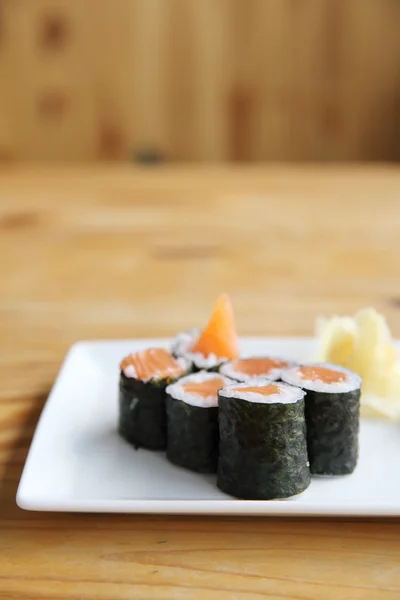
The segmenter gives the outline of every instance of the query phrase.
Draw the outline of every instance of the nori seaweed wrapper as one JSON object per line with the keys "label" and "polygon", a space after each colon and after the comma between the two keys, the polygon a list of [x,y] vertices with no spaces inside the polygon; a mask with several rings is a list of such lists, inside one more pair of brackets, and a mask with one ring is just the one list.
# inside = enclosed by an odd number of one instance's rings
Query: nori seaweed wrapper
{"label": "nori seaweed wrapper", "polygon": [[307,442],[311,473],[322,475],[343,475],[352,473],[356,466],[358,458],[358,443],[360,396],[360,388],[356,390],[344,393],[326,393],[306,390],[305,405],[305,410],[307,429]]}
{"label": "nori seaweed wrapper", "polygon": [[304,398],[292,403],[256,403],[236,398],[226,398],[220,391],[219,398],[220,449],[219,457],[217,485],[224,492],[242,499],[257,500],[266,500],[290,497],[305,490],[310,485],[310,475],[307,453],[304,411]]}
{"label": "nori seaweed wrapper", "polygon": [[165,389],[170,381],[164,380],[156,380],[145,382],[132,378],[128,378],[121,371],[119,389],[119,434],[137,448],[141,447],[153,450],[160,450],[165,449],[167,441],[167,428],[165,402]]}
{"label": "nori seaweed wrapper", "polygon": [[182,354],[181,356],[177,356],[173,355],[175,359],[176,358],[184,358],[190,365],[190,373],[195,373],[205,371],[212,373],[219,373],[221,366],[227,362],[226,359],[220,361],[210,366],[206,366],[197,364],[196,363],[191,353],[186,354]]}
{"label": "nori seaweed wrapper", "polygon": [[215,473],[217,469],[219,440],[218,406],[197,407],[175,398],[167,394],[166,403],[168,429],[167,458],[176,465],[201,473]]}
{"label": "nori seaweed wrapper", "polygon": [[184,358],[188,362],[189,366],[188,373],[191,374],[197,373],[202,371],[206,371],[212,373],[219,373],[220,369],[224,362],[219,363],[209,367],[200,366],[195,363],[190,353],[178,356],[172,353],[175,359]]}

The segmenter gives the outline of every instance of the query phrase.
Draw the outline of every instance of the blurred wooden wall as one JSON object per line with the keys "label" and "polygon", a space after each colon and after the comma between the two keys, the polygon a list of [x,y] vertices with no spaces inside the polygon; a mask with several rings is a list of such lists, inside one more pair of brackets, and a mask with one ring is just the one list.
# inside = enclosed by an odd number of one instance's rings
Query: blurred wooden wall
{"label": "blurred wooden wall", "polygon": [[400,158],[400,0],[0,0],[0,160],[81,160],[116,159],[160,155],[171,160],[395,160]]}

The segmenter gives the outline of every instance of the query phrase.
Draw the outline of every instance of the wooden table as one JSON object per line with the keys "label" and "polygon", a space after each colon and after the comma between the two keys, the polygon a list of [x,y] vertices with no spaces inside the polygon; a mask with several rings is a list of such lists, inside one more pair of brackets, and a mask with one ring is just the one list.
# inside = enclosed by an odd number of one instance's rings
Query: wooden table
{"label": "wooden table", "polygon": [[374,305],[387,315],[394,334],[400,337],[400,170],[393,167],[245,167],[151,168],[139,170],[129,167],[21,168],[9,166],[0,171],[0,461],[0,598],[27,599],[230,599],[257,600],[261,598],[387,600],[400,598],[400,521],[391,519],[371,521],[150,517],[24,513],[15,506],[16,489],[37,419],[67,348],[78,339],[167,335],[204,322],[219,291],[226,290],[232,297],[241,334],[311,334],[317,314],[350,313],[365,305]]}

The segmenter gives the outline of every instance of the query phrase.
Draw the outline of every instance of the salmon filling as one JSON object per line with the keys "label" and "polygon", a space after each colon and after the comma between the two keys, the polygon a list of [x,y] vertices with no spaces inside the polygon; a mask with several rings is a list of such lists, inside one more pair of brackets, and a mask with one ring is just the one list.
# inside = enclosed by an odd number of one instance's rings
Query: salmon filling
{"label": "salmon filling", "polygon": [[289,367],[289,362],[277,359],[268,358],[264,358],[255,358],[243,359],[239,360],[233,365],[235,371],[250,376],[265,375],[269,374],[272,370],[277,369],[283,369]]}
{"label": "salmon filling", "polygon": [[211,317],[206,327],[203,331],[191,350],[194,353],[199,353],[206,357],[213,353],[218,358],[223,358],[231,360],[239,357],[239,345],[232,306],[229,297],[225,294],[221,294],[218,299]]}
{"label": "salmon filling", "polygon": [[270,396],[280,394],[280,387],[275,384],[268,384],[263,386],[254,386],[242,387],[232,388],[232,391],[242,393],[255,393],[260,394],[266,396]]}
{"label": "salmon filling", "polygon": [[311,381],[321,381],[326,384],[341,383],[348,381],[347,374],[342,372],[333,370],[325,367],[309,366],[305,366],[298,369],[298,373],[301,379]]}
{"label": "salmon filling", "polygon": [[206,380],[202,382],[190,382],[182,385],[183,392],[188,394],[195,395],[205,398],[213,396],[217,396],[218,390],[220,390],[225,384],[224,380],[220,377],[216,377],[213,379]]}
{"label": "salmon filling", "polygon": [[186,371],[179,362],[166,350],[162,348],[150,348],[127,356],[121,363],[120,367],[123,372],[130,366],[134,368],[137,380],[148,380],[153,378],[164,379],[172,379],[178,377]]}

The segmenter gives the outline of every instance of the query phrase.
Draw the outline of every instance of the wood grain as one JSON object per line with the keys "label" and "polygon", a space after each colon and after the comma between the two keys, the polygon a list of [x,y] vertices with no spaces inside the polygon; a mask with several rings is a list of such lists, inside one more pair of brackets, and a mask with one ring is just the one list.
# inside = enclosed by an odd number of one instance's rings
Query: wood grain
{"label": "wood grain", "polygon": [[335,167],[320,169],[313,167],[218,167],[138,169],[105,165],[98,168],[2,168],[0,179],[0,598],[65,600],[176,599],[257,600],[261,598],[295,600],[377,600],[396,600],[400,594],[400,520],[354,521],[161,517],[143,516],[42,514],[20,511],[15,505],[15,494],[25,457],[44,401],[70,344],[79,339],[167,335],[205,321],[217,293],[224,289],[232,295],[240,334],[310,335],[317,314],[351,313],[370,303],[386,314],[395,336],[400,337],[399,285],[400,255],[398,241],[400,170],[395,168]]}
{"label": "wood grain", "polygon": [[0,160],[86,161],[156,157],[177,161],[276,160],[398,160],[400,156],[400,35],[400,7],[395,0],[115,0],[29,0],[4,0],[0,4]]}

